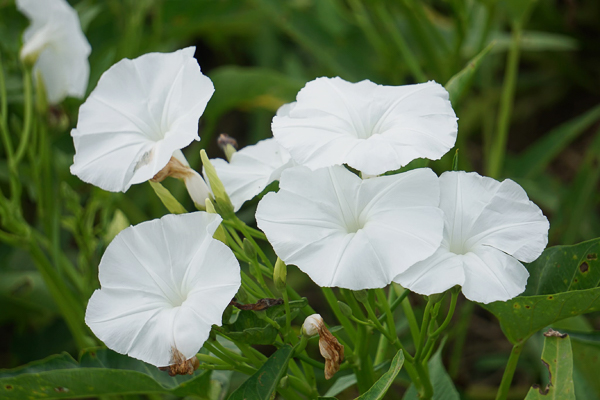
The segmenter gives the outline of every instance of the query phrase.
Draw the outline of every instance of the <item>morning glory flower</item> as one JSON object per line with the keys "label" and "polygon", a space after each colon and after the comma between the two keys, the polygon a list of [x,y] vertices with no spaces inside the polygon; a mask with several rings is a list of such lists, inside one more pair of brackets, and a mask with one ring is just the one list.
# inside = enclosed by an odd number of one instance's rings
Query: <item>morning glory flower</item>
{"label": "morning glory flower", "polygon": [[23,45],[20,56],[23,61],[34,63],[34,76],[41,75],[49,103],[54,104],[61,102],[65,97],[70,96],[80,98],[84,96],[87,87],[89,75],[89,66],[88,57],[91,51],[91,47],[82,31],[77,13],[65,0],[17,0],[16,4],[19,11],[26,15],[32,24],[25,30],[23,37]]}
{"label": "morning glory flower", "polygon": [[194,140],[198,140],[198,121],[214,91],[212,83],[209,78],[202,74],[194,55],[195,47],[190,47],[171,53],[149,53],[133,60],[123,59],[114,65],[102,75],[97,86],[80,109],[77,128],[72,130],[76,153],[70,171],[84,181],[95,185],[107,191],[124,192],[132,185],[151,179],[165,167],[176,150],[186,147]]}
{"label": "morning glory flower", "polygon": [[346,164],[366,174],[377,175],[400,168],[416,158],[438,159],[454,146],[457,133],[457,119],[448,98],[448,92],[440,85],[432,81],[420,84],[400,86],[382,86],[367,80],[356,83],[347,82],[338,77],[328,78],[322,77],[307,83],[297,96],[297,101],[279,110],[272,123],[272,130],[275,138],[290,154],[297,163],[313,169],[335,165]]}
{"label": "morning glory flower", "polygon": [[113,350],[159,367],[169,366],[194,357],[208,337],[213,324],[220,325],[223,312],[240,287],[240,267],[231,250],[212,236],[222,220],[218,215],[200,212],[190,214],[170,215],[125,229],[110,243],[99,265],[99,277],[101,289],[95,291],[88,303],[85,320],[96,336]]}
{"label": "morning glory flower", "polygon": [[288,152],[280,146],[274,139],[270,138],[260,141],[256,145],[247,146],[233,154],[229,162],[222,159],[210,159],[227,192],[236,211],[247,201],[259,194],[271,183],[279,179],[282,171],[294,164]]}
{"label": "morning glory flower", "polygon": [[439,186],[437,176],[429,169],[418,169],[391,176],[384,176],[363,180],[342,166],[329,167],[312,171],[302,165],[284,170],[280,182],[280,190],[276,193],[269,193],[260,201],[256,214],[257,224],[266,235],[278,256],[287,264],[293,264],[309,275],[312,280],[322,287],[340,287],[355,290],[384,287],[390,283],[394,277],[415,263],[428,257],[434,253],[442,240],[443,214],[439,207]]}
{"label": "morning glory flower", "polygon": [[458,172],[446,172],[439,177],[441,194],[440,208],[445,212],[444,238],[438,251],[431,257],[414,265],[394,279],[403,286],[417,293],[428,295],[442,292],[456,285],[461,285],[463,293],[468,299],[483,303],[511,299],[524,291],[529,273],[520,261],[531,262],[538,258],[547,245],[549,222],[538,207],[528,199],[526,192],[515,182],[508,179],[501,182],[474,173]]}

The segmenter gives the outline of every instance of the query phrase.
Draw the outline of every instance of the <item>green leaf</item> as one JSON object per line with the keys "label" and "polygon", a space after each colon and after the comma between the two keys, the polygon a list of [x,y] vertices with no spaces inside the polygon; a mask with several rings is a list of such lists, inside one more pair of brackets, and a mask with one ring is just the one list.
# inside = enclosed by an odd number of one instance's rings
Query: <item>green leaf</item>
{"label": "green leaf", "polygon": [[293,352],[293,348],[289,345],[284,345],[273,354],[255,374],[250,377],[234,392],[230,395],[229,400],[244,400],[248,399],[257,400],[269,400],[272,394],[275,390],[280,380],[285,374],[287,370],[288,363],[292,356]]}
{"label": "green leaf", "polygon": [[0,370],[0,398],[7,400],[59,399],[131,394],[138,393],[169,393],[180,396],[207,394],[207,398],[214,394],[215,387],[211,386],[209,371],[198,370],[193,375],[173,377],[153,366],[106,349],[90,349],[83,352],[79,363],[66,353],[49,357],[12,370]]}
{"label": "green leaf", "polygon": [[276,71],[267,68],[247,67],[234,67],[228,66],[213,70],[209,75],[215,87],[215,92],[207,106],[204,116],[206,123],[205,132],[202,136],[204,141],[207,135],[212,133],[220,117],[230,110],[237,109],[249,110],[254,109],[265,109],[274,112],[283,104],[294,100],[298,91],[304,86],[305,82],[293,79]]}
{"label": "green leaf", "polygon": [[544,346],[542,353],[542,363],[548,368],[549,384],[544,388],[534,385],[529,391],[525,400],[575,400],[575,394],[573,380],[573,362],[571,344],[568,334],[563,337],[554,335],[545,337]]}
{"label": "green leaf", "polygon": [[573,355],[574,373],[573,375],[575,388],[576,398],[581,399],[585,399],[600,398],[600,381],[598,378],[598,371],[600,371],[600,332],[581,333],[579,332],[568,332],[571,342]]}
{"label": "green leaf", "polygon": [[[230,323],[223,326],[223,329],[227,332],[227,336],[233,340],[242,342],[248,344],[262,344],[264,345],[273,344],[277,337],[278,331],[271,325],[258,317],[254,311],[245,310],[241,310],[236,314],[236,318]],[[268,317],[275,320],[278,324],[284,325],[287,318],[283,315],[284,311],[284,305],[279,305],[269,308],[266,312]],[[304,297],[302,300],[289,301],[292,319],[298,315],[300,309],[307,305],[307,301]]]}
{"label": "green leaf", "polygon": [[169,190],[165,188],[162,184],[158,182],[148,181],[158,197],[170,213],[175,214],[180,214],[187,213],[187,211],[170,192]]}
{"label": "green leaf", "polygon": [[535,332],[557,321],[578,315],[600,310],[600,260],[600,239],[594,239],[572,246],[557,246],[546,249],[540,257],[532,263],[527,265],[530,275],[527,288],[523,295],[506,302],[496,302],[481,306],[493,313],[499,320],[504,333],[509,340],[514,344],[525,341]]}
{"label": "green leaf", "polygon": [[[445,369],[442,360],[442,351],[443,345],[440,345],[440,347],[428,362],[429,372],[434,392],[432,400],[460,400],[460,397],[456,389],[452,380]],[[403,400],[418,400],[419,398],[417,391],[413,384],[411,386],[403,398]]]}
{"label": "green leaf", "polygon": [[459,72],[450,78],[446,84],[445,87],[449,94],[450,100],[453,105],[456,105],[464,93],[469,87],[476,72],[479,68],[483,60],[494,46],[496,42],[492,42],[486,47],[476,56]]}
{"label": "green leaf", "polygon": [[[520,50],[524,52],[543,51],[573,51],[578,49],[578,44],[577,40],[568,36],[554,33],[531,31],[523,31],[520,42]],[[507,51],[509,50],[511,39],[511,35],[504,32],[500,32],[492,36],[496,42],[496,45],[492,53]]]}
{"label": "green leaf", "polygon": [[600,106],[596,106],[582,115],[560,125],[544,135],[534,144],[525,151],[513,162],[509,172],[513,175],[530,178],[536,176],[544,170],[556,156],[562,152],[565,148],[579,136],[600,119]]}
{"label": "green leaf", "polygon": [[389,370],[385,373],[382,376],[369,390],[357,398],[357,400],[379,400],[383,398],[389,389],[402,367],[404,360],[403,350],[399,350],[392,360]]}

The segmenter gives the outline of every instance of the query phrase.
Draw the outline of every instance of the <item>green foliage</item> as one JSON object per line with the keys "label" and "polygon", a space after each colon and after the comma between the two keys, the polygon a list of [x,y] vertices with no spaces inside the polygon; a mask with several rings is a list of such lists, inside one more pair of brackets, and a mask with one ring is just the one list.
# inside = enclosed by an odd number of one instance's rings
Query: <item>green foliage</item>
{"label": "green foliage", "polygon": [[152,181],[150,179],[149,183],[156,194],[163,204],[167,209],[170,213],[177,214],[182,214],[188,212],[171,193],[169,190],[164,187],[161,183]]}
{"label": "green foliage", "polygon": [[272,394],[276,389],[279,382],[286,372],[288,363],[293,355],[293,348],[287,344],[276,351],[255,374],[250,377],[235,391],[229,396],[228,400],[243,400],[247,399],[260,400],[269,400]]}
{"label": "green foliage", "polygon": [[369,390],[357,398],[357,400],[381,400],[385,395],[394,381],[394,380],[400,371],[404,362],[403,350],[399,350],[392,360],[389,370],[385,373],[382,376]]}
{"label": "green foliage", "polygon": [[118,394],[122,395],[140,393],[169,393],[180,396],[206,394],[206,399],[211,398],[220,388],[210,381],[210,371],[197,371],[191,376],[170,377],[167,373],[143,362],[105,349],[89,349],[82,353],[79,363],[66,353],[49,357],[12,370],[0,370],[0,398],[9,400],[58,399],[89,397]]}
{"label": "green foliage", "polygon": [[495,302],[482,306],[495,315],[500,321],[504,334],[514,344],[520,343],[528,339],[532,334],[545,327],[560,320],[578,315],[600,310],[600,263],[597,258],[600,253],[600,239],[595,239],[573,246],[557,246],[546,249],[542,255],[535,261],[527,266],[530,273],[529,283],[524,294],[506,302]]}
{"label": "green foliage", "polygon": [[566,335],[563,337],[554,335],[545,337],[544,346],[542,353],[542,362],[548,371],[549,383],[544,389],[538,385],[533,386],[528,393],[525,400],[575,400],[575,393],[573,381],[573,364],[571,344],[570,338]]}
{"label": "green foliage", "polygon": [[468,89],[477,71],[485,58],[493,48],[496,42],[492,42],[475,57],[459,72],[453,76],[445,85],[446,90],[448,91],[450,100],[453,105],[456,105],[460,100],[463,95]]}
{"label": "green foliage", "polygon": [[[451,378],[448,374],[442,362],[442,345],[428,362],[429,370],[434,392],[432,400],[460,400],[460,397]],[[403,400],[417,400],[419,399],[417,391],[413,385],[411,386],[403,398]]]}

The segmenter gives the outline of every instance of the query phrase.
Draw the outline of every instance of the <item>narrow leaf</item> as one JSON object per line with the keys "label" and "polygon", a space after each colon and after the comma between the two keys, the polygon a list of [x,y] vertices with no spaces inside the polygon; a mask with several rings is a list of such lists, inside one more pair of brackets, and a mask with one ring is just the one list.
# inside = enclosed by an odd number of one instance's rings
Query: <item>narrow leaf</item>
{"label": "narrow leaf", "polygon": [[471,83],[474,75],[480,66],[485,57],[495,45],[495,42],[492,42],[476,56],[459,72],[449,79],[445,86],[446,89],[449,93],[451,103],[454,105],[458,102]]}
{"label": "narrow leaf", "polygon": [[399,350],[392,360],[389,370],[385,373],[382,376],[369,390],[357,398],[357,400],[379,400],[384,397],[403,365],[404,359],[403,351]]}
{"label": "narrow leaf", "polygon": [[544,347],[542,353],[542,362],[548,370],[549,383],[545,388],[535,384],[529,391],[525,400],[575,400],[575,394],[573,380],[573,362],[571,344],[570,339],[568,335],[561,335],[557,332],[551,330],[545,334]]}
{"label": "narrow leaf", "polygon": [[293,348],[289,345],[285,345],[275,352],[255,374],[250,377],[234,392],[230,395],[229,400],[244,400],[248,399],[257,400],[269,400],[272,394],[276,389],[279,382],[285,374],[287,370],[288,363],[292,356],[293,352]]}

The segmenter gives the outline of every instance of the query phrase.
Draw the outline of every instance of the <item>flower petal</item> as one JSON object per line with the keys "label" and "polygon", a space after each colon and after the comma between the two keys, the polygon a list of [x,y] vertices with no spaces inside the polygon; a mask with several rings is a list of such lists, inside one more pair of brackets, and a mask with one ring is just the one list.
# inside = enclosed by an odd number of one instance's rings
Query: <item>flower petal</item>
{"label": "flower petal", "polygon": [[481,245],[489,245],[525,261],[530,262],[536,259],[546,246],[549,223],[538,207],[529,200],[524,190],[512,180],[499,181],[473,173],[459,171],[445,173],[440,176],[441,198],[440,207],[446,214],[445,236],[447,241],[447,247],[456,254],[464,254]]}
{"label": "flower petal", "polygon": [[173,53],[150,53],[133,60],[123,59],[102,75],[97,86],[80,109],[77,128],[72,131],[76,152],[71,172],[85,181],[110,191],[126,191],[131,184],[143,182],[151,178],[165,166],[175,151],[184,147],[194,140],[199,140],[197,132],[198,120],[214,90],[211,81],[201,73],[197,61],[193,58],[194,48],[190,47]]}
{"label": "flower petal", "polygon": [[395,277],[394,281],[400,284],[404,287],[414,292],[425,295],[429,295],[438,293],[442,293],[456,285],[463,285],[465,277],[463,265],[462,256],[451,253],[442,246],[432,256],[423,261],[417,263],[410,267],[404,272]]}
{"label": "flower petal", "polygon": [[442,239],[443,215],[437,207],[439,196],[437,178],[431,170],[416,170],[392,176],[378,177],[364,181],[343,167],[338,166],[311,171],[304,167],[295,167],[285,170],[282,174],[279,193],[268,193],[259,204],[256,215],[258,225],[264,231],[278,256],[286,263],[296,265],[320,286],[336,286],[356,290],[368,288],[384,287],[397,275],[415,262],[422,260],[434,253]]}
{"label": "flower petal", "polygon": [[271,183],[279,179],[283,170],[294,164],[288,152],[280,146],[273,138],[260,141],[254,145],[245,147],[234,153],[229,163],[222,159],[210,159],[228,194],[236,211],[247,201],[259,194]]}
{"label": "flower petal", "polygon": [[442,86],[434,82],[394,87],[377,85],[367,80],[356,83],[347,82],[339,78],[318,78],[308,83],[298,94],[297,102],[287,106],[274,117],[272,126],[273,134],[280,144],[289,151],[296,162],[313,169],[335,165],[347,164],[367,174],[375,175],[400,168],[419,156],[437,160],[455,144],[457,130],[456,116],[448,99],[448,93]]}
{"label": "flower petal", "polygon": [[465,281],[462,287],[463,294],[470,300],[487,304],[494,301],[505,301],[514,298],[525,290],[526,285],[529,274],[526,268],[516,259],[499,250],[486,246],[479,246],[471,252],[464,255],[463,258],[465,273]]}
{"label": "flower petal", "polygon": [[23,36],[24,44],[21,54],[21,58],[33,57],[37,59],[34,68],[34,77],[41,75],[49,103],[56,104],[63,100],[66,96],[83,97],[87,88],[89,73],[89,65],[88,58],[91,48],[81,29],[77,13],[65,0],[17,0],[17,8],[31,20],[31,24],[25,31]]}
{"label": "flower petal", "polygon": [[108,247],[99,265],[99,278],[102,287],[92,295],[86,313],[86,322],[95,334],[110,348],[122,354],[126,354],[157,366],[165,366],[171,364],[172,348],[178,349],[186,358],[192,357],[200,348],[208,336],[212,324],[221,325],[221,315],[240,286],[239,266],[230,249],[211,237],[221,222],[219,215],[199,212],[191,214],[168,215],[158,220],[149,221],[122,231]]}

